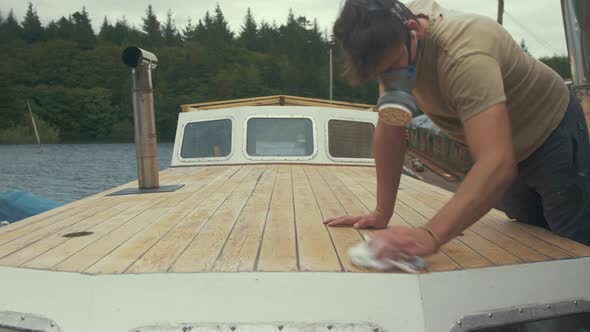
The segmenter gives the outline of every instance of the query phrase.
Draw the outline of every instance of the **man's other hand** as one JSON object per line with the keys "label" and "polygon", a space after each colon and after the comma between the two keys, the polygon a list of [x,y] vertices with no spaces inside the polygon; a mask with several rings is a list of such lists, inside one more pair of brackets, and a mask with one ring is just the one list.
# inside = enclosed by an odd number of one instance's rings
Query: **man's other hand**
{"label": "man's other hand", "polygon": [[357,216],[344,216],[333,218],[327,219],[323,223],[331,227],[349,227],[351,226],[356,229],[382,229],[387,228],[389,222],[389,218],[378,212],[373,212],[367,215]]}

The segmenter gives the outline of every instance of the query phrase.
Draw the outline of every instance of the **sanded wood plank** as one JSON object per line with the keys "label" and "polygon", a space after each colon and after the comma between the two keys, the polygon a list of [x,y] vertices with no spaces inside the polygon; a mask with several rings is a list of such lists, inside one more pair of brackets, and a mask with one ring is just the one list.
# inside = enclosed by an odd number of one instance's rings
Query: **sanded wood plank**
{"label": "sanded wood plank", "polygon": [[19,266],[57,246],[67,241],[66,234],[84,232],[107,219],[118,215],[130,208],[136,203],[132,201],[126,201],[109,208],[105,209],[100,212],[77,223],[48,235],[43,238],[24,247],[0,260],[0,265],[11,266]]}
{"label": "sanded wood plank", "polygon": [[101,211],[100,207],[107,208],[105,207],[113,206],[125,200],[122,199],[116,199],[112,197],[104,197],[86,205],[82,205],[69,210],[63,213],[52,216],[34,223],[29,224],[25,227],[20,228],[12,232],[5,234],[0,237],[0,247],[16,240],[26,241],[26,238],[31,238],[36,234],[40,234],[40,238],[47,234],[48,226],[53,230],[59,230],[62,223],[66,227],[71,224],[93,215]]}
{"label": "sanded wood plank", "polygon": [[[365,177],[356,177],[355,174],[356,168],[347,170],[346,168],[335,173],[346,182],[351,189],[366,202],[367,206],[376,206],[376,195],[373,193],[376,188],[376,184],[370,184]],[[426,258],[427,266],[427,270],[434,272],[456,270],[462,268],[448,255],[444,249]],[[423,225],[426,221],[408,217],[407,214],[403,215],[396,211],[390,221],[390,225],[394,225],[416,227]],[[451,244],[452,247],[457,246],[456,244]]]}
{"label": "sanded wood plank", "polygon": [[[126,196],[100,197],[84,205],[78,206],[65,212],[28,225],[20,228],[14,231],[4,235],[0,241],[0,245],[10,244],[9,248],[13,248],[23,243],[29,243],[36,241],[61,229],[75,224],[95,214],[107,209],[112,206],[129,200],[136,195]],[[146,198],[156,194],[144,194],[143,197]],[[165,195],[177,195],[174,193],[166,193]]]}
{"label": "sanded wood plank", "polygon": [[[513,253],[517,256],[526,255],[530,258],[536,256],[531,250],[535,251],[549,258],[558,259],[572,257],[573,255],[558,247],[553,245],[541,238],[536,237],[530,233],[521,228],[521,224],[514,222],[507,222],[505,218],[497,218],[498,215],[502,216],[504,214],[496,210],[492,210],[478,222],[482,226],[491,228],[495,231],[522,244],[523,245],[530,248],[530,250],[523,249],[520,245],[516,244],[517,247],[520,247],[518,253]],[[431,190],[427,193],[433,204],[437,204],[442,207],[443,202],[451,196],[453,196],[441,189],[424,183],[420,183],[413,179],[409,179],[408,182],[413,182],[414,185],[421,188],[421,190],[426,191]],[[472,231],[476,232],[480,229],[476,228]],[[533,226],[529,228],[535,229]]]}
{"label": "sanded wood plank", "polygon": [[[469,230],[464,230],[463,236],[459,236],[454,239],[464,244],[471,249],[481,257],[485,259],[480,261],[474,254],[462,253],[461,258],[453,256],[449,251],[448,253],[454,260],[463,266],[471,268],[483,266],[502,265],[515,264],[521,262],[521,260],[500,247],[473,232]],[[411,190],[407,190],[398,193],[398,198],[412,208],[429,220],[435,216],[437,211],[430,206],[425,204],[424,201],[428,201]],[[452,250],[451,246],[458,244],[450,240],[449,245],[445,249]],[[454,250],[455,253],[461,250]]]}
{"label": "sanded wood plank", "polygon": [[336,167],[331,167],[327,168],[319,168],[320,173],[332,189],[348,214],[353,216],[365,214],[373,210],[375,206],[368,205],[374,197],[371,197],[371,194],[365,191],[358,191],[358,186],[353,182],[347,182],[348,178],[343,178],[336,176],[343,169]]}
{"label": "sanded wood plank", "polygon": [[549,260],[550,258],[546,256],[534,249],[522,243],[521,242],[503,234],[481,222],[478,222],[471,226],[470,230],[476,233],[499,246],[503,248],[510,253],[526,262],[537,262]]}
{"label": "sanded wood plank", "polygon": [[211,182],[203,192],[197,198],[193,199],[193,208],[189,211],[171,231],[164,236],[126,271],[130,273],[155,272],[166,272],[191,242],[201,231],[205,225],[227,199],[230,194],[243,182],[246,177],[252,176],[251,171],[247,168],[243,168],[228,180],[221,178]]}
{"label": "sanded wood plank", "polygon": [[[361,199],[367,208],[376,206],[376,196],[370,191],[372,187],[364,182],[367,180],[362,177],[357,176],[353,169],[341,169],[335,169],[334,172],[351,191]],[[427,270],[432,272],[439,271],[447,271],[461,269],[457,264],[443,252],[440,252],[425,259],[428,265]],[[409,223],[396,212],[389,221],[389,225],[417,227],[417,225]],[[364,186],[359,183],[365,183]]]}
{"label": "sanded wood plank", "polygon": [[277,176],[277,170],[275,166],[265,171],[262,176],[252,195],[246,204],[219,257],[215,263],[213,271],[226,272],[251,272],[255,270],[255,265],[261,242],[271,200]]}
{"label": "sanded wood plank", "polygon": [[[87,236],[69,239],[62,244],[52,249],[23,265],[23,266],[33,268],[41,268],[48,269],[73,255],[78,251],[84,248],[122,225],[159,202],[172,195],[161,195],[156,194],[148,196],[140,195],[133,195],[127,196],[132,207],[110,218],[105,219],[103,222],[89,229],[92,234]],[[199,184],[193,180],[200,179],[205,183],[209,180],[208,176],[222,172],[219,170],[207,169],[207,173],[201,170],[195,170],[195,174],[183,175],[183,183],[194,183]]]}
{"label": "sanded wood plank", "polygon": [[[105,212],[123,201],[122,199],[104,198],[92,206],[85,209],[81,209],[78,213],[62,220],[53,220],[53,223],[37,228],[30,233],[15,239],[0,246],[0,259],[15,252],[54,233],[83,221],[97,214]],[[39,226],[43,223],[38,223],[34,226]]]}
{"label": "sanded wood plank", "polygon": [[120,227],[115,232],[111,232],[57,265],[53,268],[54,270],[82,272],[84,271],[128,239],[129,237],[143,229],[150,224],[160,216],[176,205],[178,200],[182,198],[190,195],[190,193],[162,193],[160,194],[148,194],[151,195],[164,195],[165,198],[149,209],[138,215]]}
{"label": "sanded wood plank", "polygon": [[[111,252],[103,257],[85,271],[93,274],[115,273],[123,273],[140,258],[145,262],[150,261],[149,266],[153,267],[157,265],[162,271],[166,271],[178,254],[197,233],[202,223],[208,219],[223,201],[248,173],[247,169],[229,168],[213,179],[205,178],[199,183],[202,190],[195,193],[189,191],[189,196],[180,202],[176,201],[173,207],[159,216],[155,221],[136,232],[130,234],[125,238],[120,239],[120,244]],[[158,250],[160,255],[152,260],[152,253]],[[164,250],[164,245],[170,245],[169,250]],[[144,266],[148,266],[146,262]]]}
{"label": "sanded wood plank", "polygon": [[[493,264],[474,250],[460,241],[456,240],[451,240],[440,249],[448,258],[440,256],[433,258],[441,260],[435,263],[435,268],[442,268],[446,266],[450,269],[456,269],[456,263],[464,268],[476,268],[490,266]],[[428,218],[420,213],[420,208],[424,206],[421,202],[417,208],[411,203],[401,206],[404,202],[401,198],[406,189],[398,190],[396,206],[396,213],[400,215],[403,219],[414,227],[418,227],[428,222]],[[359,173],[360,169],[352,168],[347,171],[352,171],[360,176],[358,183],[368,190],[376,185],[374,177],[370,175]],[[371,194],[375,195],[373,191]]]}
{"label": "sanded wood plank", "polygon": [[[519,241],[499,232],[480,221],[471,226],[469,230],[477,234],[507,251],[514,256],[526,262],[538,262],[548,260],[549,258],[536,250],[524,244]],[[406,185],[415,189],[427,195],[430,202],[438,209],[442,208],[448,201],[450,197],[438,194],[432,190],[431,185],[413,179],[410,181],[406,181]],[[483,218],[488,218],[488,216],[484,216]]]}
{"label": "sanded wood plank", "polygon": [[308,180],[302,167],[300,166],[294,166],[292,170],[295,213],[300,271],[341,271],[342,269],[338,259],[337,254],[326,227],[323,223],[323,219],[316,200]]}
{"label": "sanded wood plank", "polygon": [[511,222],[501,221],[495,219],[488,216],[479,221],[484,224],[500,232],[507,236],[511,237],[543,254],[548,257],[555,259],[571,258],[573,255],[545,241],[534,236],[518,227]]}
{"label": "sanded wood plank", "polygon": [[[344,183],[341,179],[334,175],[334,171],[342,170],[338,167],[330,168],[322,167],[318,169],[320,174],[333,191],[348,215],[355,216],[367,214],[371,212],[373,208],[370,207],[372,203],[366,201],[372,199],[369,194],[358,191],[358,186],[352,185],[351,187],[350,183]],[[376,231],[368,229],[360,230],[360,232],[363,237],[372,236]]]}
{"label": "sanded wood plank", "polygon": [[509,220],[503,212],[495,210],[489,216],[494,219],[503,222],[507,222],[523,231],[565,251],[574,256],[583,257],[590,256],[590,247],[584,245],[575,241],[558,235],[542,228],[514,221],[507,221]]}
{"label": "sanded wood plank", "polygon": [[[264,168],[258,167],[254,167],[243,182],[233,191],[188,246],[181,254],[176,261],[170,268],[170,272],[197,272],[210,271],[218,257],[246,203],[260,179]],[[141,260],[135,265],[129,271],[144,272],[143,268],[139,269]]]}
{"label": "sanded wood plank", "polygon": [[[346,215],[346,211],[342,206],[333,192],[330,187],[320,175],[318,171],[322,167],[306,167],[305,172],[308,178],[317,201],[324,220],[334,216]],[[330,234],[340,260],[340,262],[343,267],[344,271],[353,272],[369,271],[366,269],[359,268],[352,264],[348,255],[348,251],[351,247],[364,240],[360,233],[356,230],[352,228],[334,227],[329,227],[328,230]]]}
{"label": "sanded wood plank", "polygon": [[[505,265],[516,264],[523,261],[511,254],[503,248],[484,238],[469,229],[463,231],[463,235],[456,238],[471,248],[491,262],[496,265]],[[409,205],[428,219],[432,219],[437,213],[438,210],[432,207],[437,203],[419,192],[412,190],[407,190],[400,192],[399,197]],[[428,202],[428,205],[427,205],[423,202]]]}
{"label": "sanded wood plank", "polygon": [[[81,199],[57,208],[19,221],[0,228],[0,245],[6,243],[15,239],[34,232],[34,231],[54,223],[58,220],[62,220],[74,215],[110,198],[106,196],[111,193],[119,190],[132,187],[137,185],[137,181],[133,181],[128,183]],[[167,173],[164,179],[175,179],[176,175]]]}
{"label": "sanded wood plank", "polygon": [[[78,272],[83,272],[121,244],[125,242],[131,235],[137,233],[172,208],[169,206],[165,206],[166,199],[138,215],[120,227],[115,232],[111,232],[76,253],[52,268],[52,270]],[[171,197],[166,200],[171,200]],[[176,201],[178,198],[174,198]]]}
{"label": "sanded wood plank", "polygon": [[291,166],[279,166],[278,175],[271,202],[263,237],[258,261],[255,268],[259,271],[297,271],[298,267],[297,254],[297,247],[295,231],[295,222]]}
{"label": "sanded wood plank", "polygon": [[131,206],[124,211],[110,218],[106,218],[104,222],[97,225],[87,230],[93,233],[87,236],[77,237],[69,239],[47,251],[35,258],[22,265],[24,267],[39,269],[50,269],[61,262],[65,260],[90,244],[107,234],[114,229],[131,220],[138,215],[165,198],[163,196],[159,197],[153,197],[142,202],[125,202]]}

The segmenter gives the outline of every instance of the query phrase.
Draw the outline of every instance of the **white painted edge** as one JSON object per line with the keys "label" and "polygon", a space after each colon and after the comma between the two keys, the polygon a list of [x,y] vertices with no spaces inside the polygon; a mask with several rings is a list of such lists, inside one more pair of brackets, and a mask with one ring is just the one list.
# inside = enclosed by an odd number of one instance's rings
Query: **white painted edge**
{"label": "white painted edge", "polygon": [[488,268],[459,271],[448,273],[437,273],[420,275],[420,286],[423,296],[424,312],[426,319],[426,331],[447,331],[464,316],[485,313],[513,308],[562,302],[577,299],[590,301],[590,257]]}
{"label": "white painted edge", "polygon": [[358,323],[370,323],[381,327],[388,331],[423,331],[423,321],[418,281],[414,276],[402,274],[335,273],[179,273],[96,276],[15,268],[0,268],[0,311],[11,311],[42,315],[56,322],[63,332],[79,332],[130,331],[140,327],[186,323],[245,324],[282,323],[317,323],[328,322],[337,324]]}
{"label": "white painted edge", "polygon": [[590,258],[574,259],[417,275],[374,273],[330,273],[302,272],[280,273],[180,273],[121,275],[88,275],[17,268],[0,267],[0,312],[17,312],[41,316],[53,320],[63,332],[129,331],[140,327],[185,324],[265,324],[284,323],[303,324],[332,323],[336,324],[365,323],[377,325],[387,331],[449,331],[456,322],[465,316],[524,306],[554,303],[575,299],[590,300],[589,278]]}

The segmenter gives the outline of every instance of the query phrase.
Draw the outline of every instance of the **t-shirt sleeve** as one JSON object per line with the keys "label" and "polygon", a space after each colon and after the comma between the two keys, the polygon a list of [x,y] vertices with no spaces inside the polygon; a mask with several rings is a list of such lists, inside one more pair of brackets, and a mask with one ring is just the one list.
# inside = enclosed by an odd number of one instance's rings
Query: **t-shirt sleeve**
{"label": "t-shirt sleeve", "polygon": [[483,111],[495,105],[506,101],[506,97],[504,89],[503,80],[498,62],[493,58],[487,55],[479,54],[464,57],[450,69],[447,74],[441,73],[441,79],[446,80],[448,87],[448,98],[463,122]]}

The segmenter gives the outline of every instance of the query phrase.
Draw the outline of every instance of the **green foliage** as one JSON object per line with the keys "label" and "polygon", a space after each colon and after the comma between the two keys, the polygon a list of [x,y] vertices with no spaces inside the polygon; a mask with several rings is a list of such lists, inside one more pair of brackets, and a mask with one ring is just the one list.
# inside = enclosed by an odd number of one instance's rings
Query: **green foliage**
{"label": "green foliage", "polygon": [[26,12],[25,17],[22,23],[23,31],[23,39],[29,43],[32,43],[41,40],[43,34],[43,30],[38,14],[30,1]]}
{"label": "green foliage", "polygon": [[96,43],[96,38],[93,30],[91,25],[91,21],[89,18],[88,13],[83,7],[82,12],[75,12],[72,16],[74,24],[73,27],[73,40],[77,43],[80,48],[87,49],[91,49],[95,47]]}
{"label": "green foliage", "polygon": [[172,12],[170,9],[167,13],[167,19],[165,25],[163,29],[163,34],[164,42],[165,46],[173,47],[177,47],[182,46],[182,38],[176,27],[174,22],[172,18]]}
{"label": "green foliage", "polygon": [[144,33],[143,38],[143,46],[150,48],[159,47],[163,45],[163,40],[160,23],[158,20],[156,15],[151,4],[146,11],[146,15],[143,19],[142,29]]}
{"label": "green foliage", "polygon": [[[23,119],[23,124],[15,127],[4,129],[0,129],[0,144],[19,144],[21,143],[36,144],[37,141],[32,122],[30,118]],[[59,143],[59,131],[38,117],[33,115],[40,139],[42,144],[48,144]]]}
{"label": "green foliage", "polygon": [[558,73],[562,78],[567,79],[571,79],[572,77],[570,62],[568,56],[560,56],[556,55],[551,57],[545,57],[538,59],[544,63]]}
{"label": "green foliage", "polygon": [[255,51],[259,50],[259,37],[257,25],[255,21],[250,8],[248,8],[241,30],[238,40],[242,46],[251,51]]}
{"label": "green foliage", "polygon": [[[0,91],[0,141],[5,142],[31,142],[30,121],[24,105],[29,99],[34,112],[46,130],[44,142],[53,138],[68,142],[104,140],[122,142],[133,141],[133,116],[131,94],[131,73],[121,62],[121,52],[126,46],[134,45],[147,49],[158,56],[159,64],[153,73],[155,111],[159,142],[174,140],[180,104],[280,94],[286,94],[329,99],[329,49],[334,48],[334,99],[356,102],[374,103],[377,97],[377,86],[375,82],[359,87],[351,88],[338,73],[342,72],[343,58],[332,42],[322,37],[317,21],[311,21],[290,11],[285,24],[262,22],[258,24],[250,10],[246,14],[240,31],[234,36],[218,4],[213,11],[179,29],[174,22],[172,12],[168,11],[161,24],[154,9],[148,5],[140,30],[130,25],[124,17],[112,21],[105,17],[96,36],[92,29],[88,13],[85,9],[52,21],[45,27],[41,26],[42,38],[25,37],[24,31],[11,12],[0,19]],[[23,24],[30,31],[38,17],[30,4]]]}
{"label": "green foliage", "polygon": [[11,42],[22,39],[22,32],[23,34],[22,28],[16,19],[13,10],[10,10],[8,15],[0,24],[0,40],[4,42]]}

